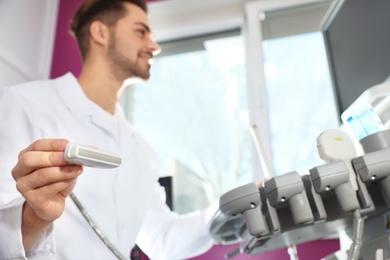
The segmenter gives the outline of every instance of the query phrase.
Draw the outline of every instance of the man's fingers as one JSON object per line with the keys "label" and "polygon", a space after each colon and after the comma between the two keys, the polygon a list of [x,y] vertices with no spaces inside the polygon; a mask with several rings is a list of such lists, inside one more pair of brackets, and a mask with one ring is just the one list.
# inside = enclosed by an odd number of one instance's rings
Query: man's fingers
{"label": "man's fingers", "polygon": [[64,152],[46,152],[30,151],[24,153],[19,159],[12,171],[12,175],[14,178],[16,180],[21,177],[29,174],[38,169],[42,168],[59,166],[63,166],[68,164],[64,157]]}
{"label": "man's fingers", "polygon": [[39,218],[51,221],[57,218],[63,213],[65,200],[74,187],[78,176],[82,173],[82,166],[69,164],[64,158],[64,151],[69,141],[64,139],[42,139],[36,141],[20,152],[17,163],[12,170],[12,175],[16,182],[16,188],[28,202],[24,205],[29,205],[28,209],[32,209]]}
{"label": "man's fingers", "polygon": [[17,190],[23,194],[28,191],[33,190],[58,182],[70,179],[73,179],[77,177],[81,174],[83,170],[82,166],[72,165],[67,165],[69,166],[55,167],[43,168],[37,170],[31,174],[24,176],[17,181]]}
{"label": "man's fingers", "polygon": [[65,197],[69,194],[63,194],[63,191],[66,191],[69,186],[74,186],[77,179],[77,177],[75,178],[67,179],[56,182],[51,183],[42,187],[30,191],[24,194],[25,197],[28,202],[32,205],[34,205],[34,208],[41,208],[39,207],[45,208],[45,204],[49,203],[56,199],[53,198],[59,196],[57,195],[61,194],[61,198],[67,198]]}
{"label": "man's fingers", "polygon": [[26,199],[28,204],[38,217],[39,216],[42,220],[52,221],[60,217],[63,211],[65,200],[73,189],[76,184],[77,178],[73,178],[55,182],[50,184],[34,190],[31,190],[23,195]]}
{"label": "man's fingers", "polygon": [[64,151],[64,150],[66,146],[69,141],[65,139],[41,139],[36,141],[31,144],[26,148],[20,152],[19,157],[23,156],[26,152],[35,151]]}
{"label": "man's fingers", "polygon": [[66,146],[69,141],[65,139],[41,139],[36,141],[31,144],[26,148],[20,152],[18,157],[18,161],[12,171],[12,175],[15,180],[34,171],[36,169],[44,167],[57,166],[66,165],[67,163],[63,157],[63,152]]}

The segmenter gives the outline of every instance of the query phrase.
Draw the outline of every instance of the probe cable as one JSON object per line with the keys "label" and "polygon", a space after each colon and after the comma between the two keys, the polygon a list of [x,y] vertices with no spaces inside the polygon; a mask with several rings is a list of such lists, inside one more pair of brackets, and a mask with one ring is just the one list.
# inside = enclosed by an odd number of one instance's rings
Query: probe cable
{"label": "probe cable", "polygon": [[129,258],[124,257],[120,252],[110,241],[97,225],[88,213],[85,208],[73,192],[69,195],[76,206],[79,210],[90,226],[93,230],[107,247],[117,258],[121,260],[125,260]]}

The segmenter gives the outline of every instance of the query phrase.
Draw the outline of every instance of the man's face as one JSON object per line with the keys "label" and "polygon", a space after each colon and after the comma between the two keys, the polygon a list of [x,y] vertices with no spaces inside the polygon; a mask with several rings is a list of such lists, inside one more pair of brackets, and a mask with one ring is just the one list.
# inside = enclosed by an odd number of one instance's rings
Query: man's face
{"label": "man's face", "polygon": [[137,77],[146,80],[150,78],[150,69],[152,61],[154,55],[158,53],[160,49],[159,45],[153,39],[146,14],[142,9],[135,5],[126,2],[126,6],[128,13],[124,18],[120,19],[114,27],[110,31],[110,39],[107,54],[107,58],[110,63],[110,67],[113,73],[118,79],[123,80],[133,77]]}

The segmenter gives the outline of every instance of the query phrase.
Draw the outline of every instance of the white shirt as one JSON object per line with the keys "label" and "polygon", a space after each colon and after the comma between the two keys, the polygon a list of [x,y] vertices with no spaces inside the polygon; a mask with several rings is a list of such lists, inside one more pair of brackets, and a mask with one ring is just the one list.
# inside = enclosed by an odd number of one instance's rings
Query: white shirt
{"label": "white shirt", "polygon": [[17,160],[18,153],[34,141],[43,138],[65,138],[74,143],[92,145],[107,151],[122,155],[122,165],[115,169],[99,169],[84,167],[84,172],[78,179],[74,192],[99,227],[115,246],[127,257],[136,242],[152,260],[174,259],[183,259],[197,255],[209,249],[213,243],[208,231],[204,210],[180,216],[170,211],[164,202],[164,191],[158,184],[158,177],[159,162],[154,152],[141,137],[128,123],[118,103],[114,116],[108,113],[87,98],[73,75],[67,74],[55,80],[32,82],[6,88],[0,92],[0,259],[68,259],[72,260],[95,259],[115,259],[114,255],[100,240],[90,227],[72,201],[68,197],[63,215],[53,223],[51,227],[26,256],[22,246],[21,227],[21,216],[24,200],[15,188],[15,182],[11,175],[11,171]]}

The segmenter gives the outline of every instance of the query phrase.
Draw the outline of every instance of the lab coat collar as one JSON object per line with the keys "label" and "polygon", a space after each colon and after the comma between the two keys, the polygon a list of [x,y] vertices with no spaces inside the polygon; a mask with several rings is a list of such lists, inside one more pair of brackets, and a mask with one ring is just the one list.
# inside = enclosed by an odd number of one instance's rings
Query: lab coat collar
{"label": "lab coat collar", "polygon": [[69,72],[64,75],[56,79],[55,79],[57,91],[65,104],[71,112],[72,111],[75,115],[84,116],[88,116],[92,114],[91,108],[88,104],[89,100],[83,91],[76,78],[72,73]]}
{"label": "lab coat collar", "polygon": [[114,116],[110,114],[92,101],[87,97],[78,82],[76,77],[70,73],[66,73],[66,74],[56,79],[56,84],[57,90],[60,96],[65,104],[72,113],[81,117],[89,117],[92,123],[103,129],[112,135],[117,137],[118,133],[117,122],[117,112],[121,111],[119,104],[116,104],[116,111]]}

